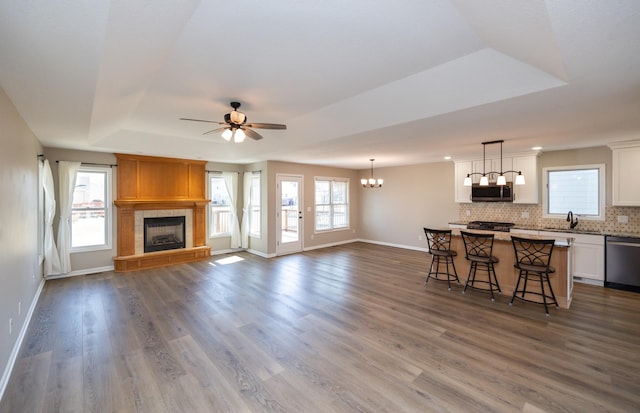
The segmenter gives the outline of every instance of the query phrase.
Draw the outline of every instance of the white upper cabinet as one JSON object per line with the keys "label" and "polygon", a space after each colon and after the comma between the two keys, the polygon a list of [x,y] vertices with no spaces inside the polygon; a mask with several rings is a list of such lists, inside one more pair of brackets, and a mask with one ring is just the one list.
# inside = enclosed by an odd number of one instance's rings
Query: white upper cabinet
{"label": "white upper cabinet", "polygon": [[[521,204],[538,204],[538,184],[537,161],[537,157],[536,153],[531,155],[513,156],[512,161],[512,168],[516,171],[521,171],[525,179],[525,185],[514,185],[514,203]],[[515,174],[508,174],[514,176],[506,179],[515,181]]]}
{"label": "white upper cabinet", "polygon": [[465,177],[469,174],[473,172],[473,161],[456,161],[455,164],[455,180],[454,184],[455,192],[455,203],[471,203],[471,187],[463,185]]}
{"label": "white upper cabinet", "polygon": [[[483,169],[483,160],[473,160],[473,172],[478,173],[486,172],[489,182],[496,182],[500,172],[508,171],[512,169],[512,157],[502,157],[502,162],[500,158],[485,159],[484,170]],[[473,183],[479,183],[481,175],[474,175],[472,178]],[[509,174],[506,177],[508,182],[514,179]]]}
{"label": "white upper cabinet", "polygon": [[[483,160],[481,159],[479,160],[474,160],[473,163],[473,172],[483,174],[481,173],[487,172],[487,173],[491,171],[491,162],[490,158],[485,160],[484,169],[483,166]],[[481,175],[473,175],[472,178],[472,182],[475,184],[479,183]]]}
{"label": "white upper cabinet", "polygon": [[640,176],[640,141],[630,141],[626,142],[608,144],[612,151],[612,204],[618,206],[640,206],[640,185],[637,184],[637,177]]}
{"label": "white upper cabinet", "polygon": [[[501,162],[500,158],[496,158],[486,159],[483,170],[483,160],[459,161],[455,161],[455,203],[466,203],[471,202],[471,187],[463,185],[464,179],[468,173],[479,173],[486,172],[490,182],[496,182],[498,177],[498,172],[503,172],[512,170],[521,171],[525,178],[525,185],[515,186],[515,180],[516,174],[510,173],[505,175],[508,182],[514,182],[513,188],[515,196],[514,203],[529,204],[534,204],[538,203],[538,185],[537,162],[537,154],[524,154],[511,157],[503,157]],[[480,175],[472,175],[472,182],[475,184],[479,183]],[[491,174],[488,172],[496,172]]]}

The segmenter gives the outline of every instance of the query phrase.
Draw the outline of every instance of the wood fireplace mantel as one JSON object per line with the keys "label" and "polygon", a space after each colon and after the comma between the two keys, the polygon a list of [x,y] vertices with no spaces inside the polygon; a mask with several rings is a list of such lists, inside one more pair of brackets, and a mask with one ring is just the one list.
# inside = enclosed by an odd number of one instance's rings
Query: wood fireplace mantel
{"label": "wood fireplace mantel", "polygon": [[[206,161],[199,161],[180,159],[121,154],[115,154],[118,161],[117,178],[118,195],[114,203],[118,209],[118,245],[117,250],[118,256],[114,258],[115,271],[125,271],[162,266],[180,262],[186,262],[204,258],[210,256],[210,249],[206,244],[206,207],[209,201],[205,196],[205,167]],[[188,248],[135,255],[135,210],[166,210],[168,209],[191,209],[193,224],[193,248]]]}
{"label": "wood fireplace mantel", "polygon": [[152,210],[171,209],[194,208],[201,206],[205,206],[209,203],[208,199],[178,200],[168,201],[170,200],[152,199],[148,199],[144,200],[117,200],[113,203],[120,208],[130,208],[136,210]]}

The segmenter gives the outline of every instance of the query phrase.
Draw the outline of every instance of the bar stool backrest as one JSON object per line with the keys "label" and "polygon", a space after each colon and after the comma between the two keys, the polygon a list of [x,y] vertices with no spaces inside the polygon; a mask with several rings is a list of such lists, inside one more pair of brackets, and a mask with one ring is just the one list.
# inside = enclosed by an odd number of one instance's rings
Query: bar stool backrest
{"label": "bar stool backrest", "polygon": [[494,234],[486,234],[472,233],[461,231],[461,233],[465,247],[466,256],[467,260],[471,256],[487,258],[492,256],[493,243],[494,239]]}
{"label": "bar stool backrest", "polygon": [[541,267],[542,271],[550,269],[550,262],[555,240],[551,239],[533,239],[511,236],[516,258],[516,267],[520,268],[520,265],[532,266],[537,267]]}
{"label": "bar stool backrest", "polygon": [[427,239],[428,245],[429,253],[438,252],[445,252],[450,251],[451,243],[451,230],[434,230],[436,229],[423,228]]}

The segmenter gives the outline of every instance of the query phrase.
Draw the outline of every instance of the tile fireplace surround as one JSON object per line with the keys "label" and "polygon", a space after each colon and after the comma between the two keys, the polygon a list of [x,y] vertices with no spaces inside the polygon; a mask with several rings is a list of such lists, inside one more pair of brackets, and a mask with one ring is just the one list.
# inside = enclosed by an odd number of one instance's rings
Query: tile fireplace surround
{"label": "tile fireplace surround", "polygon": [[[206,226],[205,219],[206,207],[209,202],[205,197],[205,162],[179,159],[117,154],[118,163],[118,197],[115,202],[118,214],[118,254],[114,259],[114,270],[119,272],[158,267],[203,259],[210,256],[210,247],[206,245]],[[144,253],[144,240],[143,229],[145,217],[165,217],[168,216],[185,216],[185,248]]]}

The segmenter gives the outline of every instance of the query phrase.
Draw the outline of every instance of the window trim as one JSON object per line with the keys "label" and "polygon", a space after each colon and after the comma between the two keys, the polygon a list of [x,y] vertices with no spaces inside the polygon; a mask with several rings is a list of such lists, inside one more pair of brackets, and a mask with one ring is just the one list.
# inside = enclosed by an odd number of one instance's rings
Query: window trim
{"label": "window trim", "polygon": [[[350,207],[350,178],[331,177],[317,176],[314,179],[314,234],[318,234],[331,232],[351,230]],[[328,229],[317,229],[317,209],[318,205],[316,197],[316,190],[315,186],[318,181],[325,181],[330,182],[330,196],[332,197],[332,190],[333,182],[342,182],[346,183],[346,202],[338,205],[346,205],[347,223],[346,227],[333,228],[333,210],[334,204],[332,198],[329,204],[321,204],[324,205],[329,205],[331,208],[331,220],[330,220],[332,227]]]}
{"label": "window trim", "polygon": [[[105,173],[106,178],[105,187],[105,203],[104,207],[105,215],[105,243],[103,244],[76,247],[70,246],[70,253],[78,253],[98,251],[109,250],[113,248],[112,243],[113,212],[111,206],[113,202],[112,195],[112,170],[111,166],[103,166],[93,165],[89,166],[81,165],[77,172],[78,174],[82,172],[94,172]],[[73,223],[71,223],[71,229],[70,234],[71,238],[71,242],[73,245],[72,233],[73,235]]]}
{"label": "window trim", "polygon": [[545,167],[542,169],[543,193],[542,218],[557,219],[565,219],[568,212],[560,214],[553,214],[548,212],[549,204],[549,191],[548,176],[549,172],[562,171],[589,170],[594,169],[598,169],[598,215],[587,215],[577,214],[582,220],[589,221],[604,221],[606,217],[606,213],[605,209],[606,203],[606,164],[600,164],[574,165],[567,166]]}

